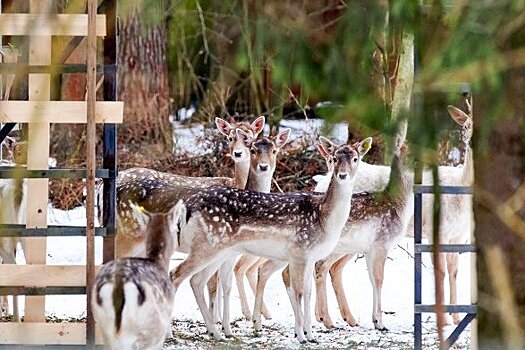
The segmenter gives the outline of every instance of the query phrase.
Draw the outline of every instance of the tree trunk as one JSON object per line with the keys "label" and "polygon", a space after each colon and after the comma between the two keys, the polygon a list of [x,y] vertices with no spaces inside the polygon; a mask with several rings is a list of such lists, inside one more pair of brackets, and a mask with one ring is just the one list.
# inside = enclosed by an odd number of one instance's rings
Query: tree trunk
{"label": "tree trunk", "polygon": [[157,145],[157,150],[161,152],[171,149],[171,132],[168,119],[169,111],[169,99],[167,57],[167,27],[164,19],[155,17],[153,25],[146,23],[148,19],[144,13],[148,2],[142,1],[137,4],[129,5],[126,12],[121,15],[120,38],[120,48],[118,60],[119,99],[124,101],[124,122],[119,129],[119,144],[139,148],[146,143]]}

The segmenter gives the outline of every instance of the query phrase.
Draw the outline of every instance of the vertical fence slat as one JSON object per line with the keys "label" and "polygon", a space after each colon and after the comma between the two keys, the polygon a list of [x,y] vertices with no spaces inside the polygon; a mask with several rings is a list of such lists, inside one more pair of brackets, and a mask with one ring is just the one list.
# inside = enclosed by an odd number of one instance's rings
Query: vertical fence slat
{"label": "vertical fence slat", "polygon": [[[26,224],[28,228],[46,228],[47,226],[48,179],[28,179],[27,188],[28,193],[26,213],[27,220]],[[48,169],[50,123],[38,123],[38,115],[33,115],[34,122],[28,124],[28,138],[29,142],[28,153],[28,169]],[[51,65],[51,36],[29,36],[29,64],[38,65]],[[46,101],[50,99],[50,74],[29,74],[29,100],[35,100]],[[46,238],[29,238],[26,242],[26,259],[29,264],[46,264]],[[45,321],[45,296],[26,297],[25,316],[25,322],[40,322]],[[43,0],[30,0],[30,13],[50,13],[52,2]],[[41,23],[33,23],[35,31]]]}
{"label": "vertical fence slat", "polygon": [[87,252],[86,281],[87,307],[86,342],[88,349],[95,349],[95,324],[91,308],[92,290],[95,275],[94,264],[95,257],[94,250],[94,241],[95,231],[94,227],[95,213],[95,181],[96,159],[96,122],[95,118],[96,94],[96,69],[97,47],[96,25],[97,5],[97,0],[88,0],[88,26],[87,49],[87,138],[86,142],[87,170],[86,182],[87,190],[86,208],[87,224],[86,236]]}

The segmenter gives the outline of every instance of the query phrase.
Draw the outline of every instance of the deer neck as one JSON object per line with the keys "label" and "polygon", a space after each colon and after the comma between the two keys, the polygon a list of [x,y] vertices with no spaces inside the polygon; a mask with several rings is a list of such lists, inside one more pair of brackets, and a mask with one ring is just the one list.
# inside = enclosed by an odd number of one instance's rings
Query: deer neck
{"label": "deer neck", "polygon": [[349,184],[342,185],[333,177],[330,183],[321,205],[321,216],[325,219],[323,220],[325,230],[330,236],[339,237],[344,226],[349,216],[351,207],[351,199],[353,191],[354,181],[353,179]]}
{"label": "deer neck", "polygon": [[235,162],[234,175],[234,186],[237,188],[241,189],[245,189],[247,184],[248,176],[250,168],[250,164],[249,160],[244,162]]}
{"label": "deer neck", "polygon": [[473,159],[473,155],[471,147],[468,144],[465,149],[464,162],[463,167],[462,184],[465,185],[472,185],[474,181],[474,172]]}
{"label": "deer neck", "polygon": [[149,232],[146,245],[146,257],[167,271],[168,271],[170,258],[174,250],[174,241],[170,234],[170,232],[167,221],[166,215],[162,214],[153,214],[149,221],[147,230]]}
{"label": "deer neck", "polygon": [[255,171],[251,170],[249,172],[248,179],[246,185],[247,190],[259,192],[270,193],[273,176],[274,171],[268,171],[263,173],[257,174]]}

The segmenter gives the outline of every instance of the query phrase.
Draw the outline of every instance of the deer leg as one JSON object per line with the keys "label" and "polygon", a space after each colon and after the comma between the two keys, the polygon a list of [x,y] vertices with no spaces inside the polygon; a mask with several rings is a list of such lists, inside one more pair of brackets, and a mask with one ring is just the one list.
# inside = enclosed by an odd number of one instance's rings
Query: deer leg
{"label": "deer leg", "polygon": [[312,279],[314,268],[314,262],[306,264],[305,268],[304,277],[304,298],[303,302],[304,306],[304,329],[306,337],[309,342],[317,343],[313,335],[312,329],[311,310],[311,305],[312,283]]}
{"label": "deer leg", "polygon": [[[254,293],[255,296],[256,291],[258,275],[258,269],[267,259],[263,258],[259,258],[252,264],[251,264],[246,272],[246,276],[253,293]],[[263,299],[262,309],[261,310],[262,314],[265,318],[265,319],[269,320],[272,318],[265,304]]]}
{"label": "deer leg", "polygon": [[218,331],[214,321],[213,316],[208,307],[204,296],[204,291],[206,283],[210,278],[214,274],[215,274],[220,264],[215,263],[210,265],[205,268],[192,276],[190,279],[190,284],[194,293],[195,298],[205,322],[209,335],[218,340],[222,340],[222,337]]}
{"label": "deer leg", "polygon": [[375,328],[381,331],[389,331],[384,325],[382,321],[382,312],[381,299],[382,287],[384,276],[384,267],[387,255],[387,251],[382,247],[377,247],[370,252],[365,256],[368,268],[369,276],[373,290],[373,309],[372,318]]}
{"label": "deer leg", "polygon": [[302,311],[302,307],[304,295],[305,275],[306,266],[305,262],[297,262],[291,261],[289,265],[290,281],[290,291],[292,306],[295,318],[295,336],[300,343],[306,343],[304,327],[304,316]]}
{"label": "deer leg", "polygon": [[262,330],[261,313],[263,302],[264,290],[267,282],[271,275],[279,269],[286,266],[286,262],[275,260],[266,260],[258,269],[258,276],[255,297],[255,301],[253,315],[252,319],[254,326],[254,330],[257,332]]}
{"label": "deer leg", "polygon": [[218,268],[226,253],[225,251],[220,251],[208,246],[201,245],[198,251],[191,251],[187,258],[180,264],[170,272],[170,275],[176,292],[185,279],[198,273],[206,268],[206,272],[192,279],[193,283],[190,282],[194,291],[197,302],[204,319],[209,332],[218,340],[222,339],[214,324],[212,315],[206,304],[204,296],[204,285],[211,276]]}
{"label": "deer leg", "polygon": [[333,328],[334,326],[329,313],[328,308],[327,297],[326,284],[326,280],[329,269],[333,262],[339,257],[330,256],[316,262],[314,271],[315,277],[316,294],[315,311],[317,321],[322,322],[326,328]]}
{"label": "deer leg", "polygon": [[[15,240],[8,239],[4,240],[0,240],[0,259],[2,264],[16,264],[16,251],[17,241]],[[14,294],[13,299],[13,322],[20,322],[20,318],[18,300],[18,296]],[[2,303],[2,309],[7,316],[9,312],[9,303],[8,296],[3,296]]]}
{"label": "deer leg", "polygon": [[234,269],[235,273],[236,282],[239,294],[243,316],[248,320],[250,319],[251,315],[250,309],[248,303],[244,283],[244,276],[246,272],[252,263],[256,261],[256,257],[252,255],[245,254],[241,256],[241,257],[235,265]]}
{"label": "deer leg", "polygon": [[342,278],[342,274],[344,267],[347,263],[353,256],[353,254],[347,254],[335,262],[330,268],[330,272],[332,284],[336,297],[342,318],[346,322],[352,327],[357,326],[357,322],[350,310],[348,304],[344,289]]}
{"label": "deer leg", "polygon": [[226,337],[232,337],[232,332],[230,322],[230,298],[232,286],[232,279],[233,267],[235,263],[236,256],[232,257],[234,258],[229,259],[222,264],[219,270],[219,277],[223,293],[223,309],[222,328]]}
{"label": "deer leg", "polygon": [[[447,267],[449,278],[450,300],[451,305],[457,305],[457,279],[459,254],[455,253],[446,253],[446,259]],[[459,324],[461,320],[458,313],[452,313],[452,318],[455,325]]]}
{"label": "deer leg", "polygon": [[219,276],[218,272],[214,273],[207,282],[209,308],[211,312],[216,323],[221,323],[220,311],[219,280]]}

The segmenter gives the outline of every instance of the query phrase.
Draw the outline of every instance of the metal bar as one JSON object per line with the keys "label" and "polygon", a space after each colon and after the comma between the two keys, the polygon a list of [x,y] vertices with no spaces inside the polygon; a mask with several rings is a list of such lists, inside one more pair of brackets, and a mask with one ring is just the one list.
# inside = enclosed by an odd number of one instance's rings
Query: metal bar
{"label": "metal bar", "polygon": [[16,125],[16,123],[7,123],[3,125],[3,126],[0,130],[0,143],[2,143],[8,135],[14,128]]}
{"label": "metal bar", "polygon": [[[439,244],[438,248],[440,252],[449,253],[468,253],[466,252],[476,253],[477,249],[476,245],[472,244]],[[414,252],[421,253],[432,253],[434,245],[430,244],[414,244]]]}
{"label": "metal bar", "polygon": [[[86,169],[79,169],[57,168],[38,170],[28,170],[24,167],[0,167],[0,178],[47,178],[56,179],[54,178],[63,179],[80,179],[86,177]],[[97,169],[95,175],[96,178],[109,178],[112,172],[108,169]]]}
{"label": "metal bar", "polygon": [[0,295],[66,295],[73,294],[77,295],[82,294],[86,294],[86,287],[29,287],[22,286],[16,287],[5,287],[1,286],[0,289]]}
{"label": "metal bar", "polygon": [[[103,262],[105,263],[114,259],[115,255],[115,240],[114,236],[116,224],[116,187],[117,165],[117,128],[116,124],[105,124],[103,131],[103,167],[110,170],[111,176],[103,180],[103,205],[102,216],[100,221],[107,230],[107,235],[104,239],[103,248]],[[106,1],[99,7],[103,7],[106,17],[106,36],[103,41],[104,49],[104,66],[116,66],[119,46],[119,36],[117,12],[117,0]],[[109,101],[114,101],[118,100],[118,87],[117,70],[104,72],[104,100]]]}
{"label": "metal bar", "polygon": [[[477,305],[443,305],[444,312],[451,313],[466,313],[477,314]],[[436,305],[426,304],[414,304],[414,312],[419,314],[424,313],[435,313]]]}
{"label": "metal bar", "polygon": [[445,344],[446,348],[449,348],[458,340],[459,336],[470,322],[476,317],[476,314],[470,313],[468,313],[457,326],[454,330],[449,336],[446,340]]}
{"label": "metal bar", "polygon": [[[461,186],[438,186],[441,194],[472,194],[473,192],[471,187]],[[428,185],[414,185],[414,193],[421,194],[434,194],[434,186]]]}
{"label": "metal bar", "polygon": [[[40,65],[30,65],[26,63],[0,63],[0,74],[6,74],[10,73],[15,74],[28,74],[32,73],[41,74],[53,74],[76,73],[87,73],[87,66],[84,64],[62,64]],[[106,72],[114,72],[117,68],[115,64],[109,65],[102,65],[100,64],[96,66],[97,75]]]}
{"label": "metal bar", "polygon": [[[82,236],[86,236],[86,228],[78,226],[49,226],[46,228],[28,228],[24,225],[16,224],[0,224],[0,237],[61,237]],[[105,227],[97,227],[95,230],[95,236],[105,237],[107,235],[107,231]]]}
{"label": "metal bar", "polygon": [[[421,244],[422,238],[422,194],[414,193],[414,246]],[[422,304],[422,255],[415,250],[414,251],[414,274],[415,278],[414,291],[414,304]],[[422,318],[421,313],[419,313],[414,310],[414,349],[419,350],[422,348]],[[419,162],[416,162],[415,167],[415,183],[421,183],[422,179],[422,168]]]}

